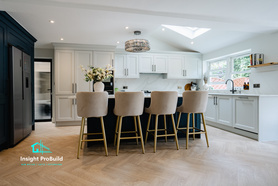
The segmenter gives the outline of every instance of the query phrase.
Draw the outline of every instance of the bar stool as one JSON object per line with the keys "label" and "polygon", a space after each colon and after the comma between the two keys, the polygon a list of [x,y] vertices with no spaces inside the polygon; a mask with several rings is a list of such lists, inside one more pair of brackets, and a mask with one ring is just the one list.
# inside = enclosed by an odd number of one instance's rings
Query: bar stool
{"label": "bar stool", "polygon": [[[89,141],[104,141],[105,154],[108,156],[107,144],[106,140],[105,131],[104,127],[103,116],[106,116],[108,111],[108,93],[106,92],[79,92],[76,94],[77,106],[77,115],[82,118],[80,132],[79,141],[78,146],[77,159],[79,159],[80,149],[82,149],[82,142]],[[84,134],[85,118],[94,117],[95,117],[100,118],[102,130],[102,133],[85,133]],[[83,141],[83,136],[86,135],[100,135],[102,134],[102,138],[98,139],[84,139]]]}
{"label": "bar stool", "polygon": [[[177,126],[177,130],[186,130],[186,150],[188,147],[189,134],[193,134],[193,139],[195,139],[195,134],[205,134],[206,137],[207,147],[209,147],[209,144],[207,134],[206,126],[204,116],[204,114],[203,114],[206,110],[208,98],[208,92],[206,91],[187,91],[183,92],[183,102],[181,106],[177,108],[177,112],[179,112],[178,122]],[[204,129],[204,130],[195,127],[194,114],[198,114],[197,113],[202,115],[202,121]],[[182,113],[186,113],[188,114],[187,119],[187,127],[181,128],[179,128],[180,121],[181,115]],[[193,125],[190,128],[190,114],[192,114]],[[190,129],[192,129],[192,132],[189,132]],[[196,133],[195,129],[196,130],[198,131]]]}
{"label": "bar stool", "polygon": [[[114,113],[117,117],[116,127],[115,131],[114,144],[115,145],[117,138],[117,147],[116,154],[117,156],[119,152],[120,140],[123,139],[136,139],[137,145],[138,143],[138,139],[141,139],[142,153],[144,154],[145,152],[141,126],[140,117],[138,116],[142,115],[144,106],[144,96],[143,92],[116,92],[115,95],[115,104]],[[133,116],[134,118],[135,131],[126,131],[122,132],[122,124],[123,117],[127,117],[125,116]],[[121,137],[121,133],[133,133],[136,135],[132,137]],[[139,133],[140,136],[138,136],[137,128],[136,123],[139,124],[138,125]],[[136,120],[136,119],[137,118],[137,123]]]}
{"label": "bar stool", "polygon": [[[157,138],[158,137],[165,137],[166,142],[167,140],[167,136],[174,136],[176,144],[177,150],[179,149],[177,134],[177,132],[173,115],[176,111],[177,101],[178,97],[178,93],[175,91],[155,91],[151,92],[151,103],[149,108],[145,108],[145,112],[150,114],[149,115],[147,127],[145,142],[147,142],[148,134],[150,132],[154,132],[154,152],[156,152]],[[173,128],[174,133],[170,134],[167,134],[166,121],[166,115],[171,115]],[[164,129],[158,129],[158,116],[160,115],[164,115]],[[149,129],[152,115],[155,115],[155,128],[152,130]],[[158,135],[157,132],[160,131],[164,131],[164,134]]]}

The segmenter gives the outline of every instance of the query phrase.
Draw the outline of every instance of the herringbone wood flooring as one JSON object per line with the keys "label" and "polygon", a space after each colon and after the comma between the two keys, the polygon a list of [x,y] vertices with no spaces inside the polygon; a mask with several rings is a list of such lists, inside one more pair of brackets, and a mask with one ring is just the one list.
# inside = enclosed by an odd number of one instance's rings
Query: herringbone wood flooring
{"label": "herringbone wood flooring", "polygon": [[[141,146],[131,142],[125,142],[121,143],[119,156],[115,156],[116,148],[111,144],[108,145],[109,157],[105,156],[103,145],[100,143],[81,151],[80,160],[76,159],[77,146],[79,131],[79,127],[74,126],[66,127],[56,127],[51,123],[36,123],[36,129],[29,137],[13,148],[8,149],[0,152],[0,185],[101,185],[192,185],[247,186],[252,185],[267,186],[265,185],[274,186],[278,185],[278,142],[271,142],[263,143],[227,132],[211,127],[207,127],[210,145],[207,149],[204,136],[200,139],[190,140],[189,145],[189,149],[185,150],[185,138],[179,138],[180,151],[176,149],[174,140],[169,140],[166,144],[163,140],[158,142],[157,152],[153,154],[153,142],[148,142],[145,146],[146,150],[146,154],[141,154]],[[62,165],[56,166],[52,165],[46,166],[21,166],[20,156],[41,156],[32,152],[31,145],[41,140],[52,152],[52,154],[43,154],[43,156],[63,156],[63,160]]]}

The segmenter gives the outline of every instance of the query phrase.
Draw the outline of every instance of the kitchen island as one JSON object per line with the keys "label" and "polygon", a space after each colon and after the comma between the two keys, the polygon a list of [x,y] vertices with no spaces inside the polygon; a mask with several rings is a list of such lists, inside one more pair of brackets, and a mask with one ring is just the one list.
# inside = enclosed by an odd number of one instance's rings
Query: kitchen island
{"label": "kitchen island", "polygon": [[[108,106],[108,112],[107,116],[104,117],[104,123],[105,127],[106,137],[108,144],[114,142],[114,139],[115,129],[117,117],[113,112],[114,107],[115,103],[114,95],[109,95]],[[87,123],[87,132],[90,133],[97,132],[101,132],[101,127],[100,123],[99,118],[88,118]],[[124,117],[123,120],[122,131],[134,130],[134,122],[133,117]],[[140,117],[142,128],[142,132],[144,137],[145,137],[147,125],[149,114],[148,114],[144,112]],[[186,124],[187,114],[182,114],[181,120],[180,123],[180,127],[186,127]],[[150,99],[150,94],[145,94],[145,101],[144,106],[145,108],[150,106],[151,98]],[[195,125],[196,127],[200,127],[201,119],[200,114],[195,114]],[[166,116],[167,123],[167,128],[169,132],[172,132],[172,125],[170,116]],[[159,115],[159,128],[164,128],[163,118],[162,114],[160,117]],[[180,106],[182,103],[182,95],[179,95],[178,99],[177,106]],[[154,122],[155,118],[156,117],[152,116],[151,125],[150,123],[150,128],[154,128]],[[178,131],[178,136],[184,138],[185,138],[185,133],[181,132],[183,131]],[[177,112],[174,114],[175,124],[177,124],[178,116]],[[153,140],[153,136],[149,134],[149,140]],[[191,119],[190,125],[192,126],[192,116]],[[89,138],[93,138],[95,136],[88,136]],[[197,138],[200,138],[200,135],[196,135]],[[88,146],[92,145],[92,143],[88,143]],[[165,138],[161,138],[162,141]],[[167,137],[170,138],[172,137]]]}

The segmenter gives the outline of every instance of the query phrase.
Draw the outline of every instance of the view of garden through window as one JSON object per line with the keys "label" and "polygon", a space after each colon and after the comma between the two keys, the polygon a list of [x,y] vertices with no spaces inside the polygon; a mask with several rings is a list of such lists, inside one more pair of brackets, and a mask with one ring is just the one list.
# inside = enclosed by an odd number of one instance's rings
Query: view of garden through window
{"label": "view of garden through window", "polygon": [[244,83],[245,82],[249,82],[250,68],[248,67],[250,64],[250,59],[249,55],[243,55],[245,56],[231,57],[223,60],[215,61],[209,63],[209,84],[212,90],[222,90],[227,88],[227,86],[225,83],[227,79],[233,79],[235,87],[243,87]]}

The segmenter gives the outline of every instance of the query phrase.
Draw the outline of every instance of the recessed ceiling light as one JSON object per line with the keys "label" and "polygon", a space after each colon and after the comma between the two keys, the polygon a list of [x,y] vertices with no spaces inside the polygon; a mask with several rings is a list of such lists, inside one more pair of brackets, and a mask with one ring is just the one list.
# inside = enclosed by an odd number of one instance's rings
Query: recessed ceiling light
{"label": "recessed ceiling light", "polygon": [[192,40],[191,42],[192,46],[194,43]]}
{"label": "recessed ceiling light", "polygon": [[117,41],[117,45],[118,44],[121,42]]}
{"label": "recessed ceiling light", "polygon": [[128,27],[127,25],[125,28],[126,30],[130,28]]}
{"label": "recessed ceiling light", "polygon": [[65,38],[60,38],[61,41],[65,40],[63,39]]}
{"label": "recessed ceiling light", "polygon": [[55,21],[53,20],[49,20],[50,23],[55,23]]}
{"label": "recessed ceiling light", "polygon": [[165,28],[162,28],[162,31],[165,31]]}

